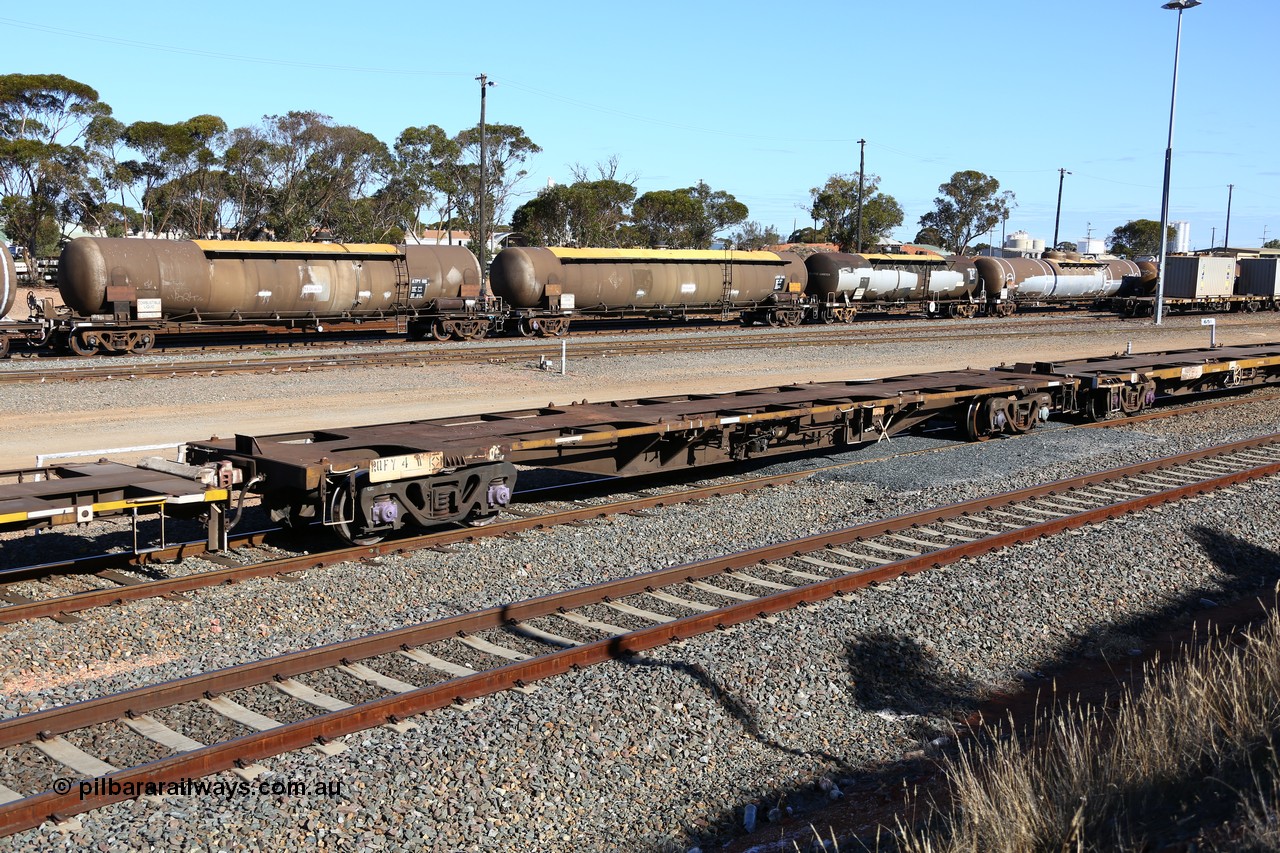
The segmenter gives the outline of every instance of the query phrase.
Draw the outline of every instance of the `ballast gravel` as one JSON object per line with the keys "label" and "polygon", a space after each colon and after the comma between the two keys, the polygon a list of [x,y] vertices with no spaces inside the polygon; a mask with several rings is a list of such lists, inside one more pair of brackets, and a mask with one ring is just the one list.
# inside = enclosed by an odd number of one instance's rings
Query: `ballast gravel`
{"label": "ballast gravel", "polygon": [[[1124,654],[1134,638],[1167,616],[1272,587],[1280,564],[1280,481],[1273,478],[869,588],[846,597],[540,683],[528,693],[511,692],[415,718],[409,732],[380,728],[347,737],[347,750],[330,758],[310,750],[263,760],[269,773],[242,790],[233,774],[210,778],[222,786],[212,793],[128,801],[8,840],[15,849],[259,849],[265,846],[376,850],[687,850],[732,833],[752,805],[761,822],[842,795],[877,767],[927,748],[983,696],[1081,654]],[[1044,429],[1021,438],[958,446],[939,437],[903,438],[864,455],[916,451],[813,476],[795,485],[499,540],[306,572],[296,582],[256,581],[193,593],[189,603],[150,601],[86,612],[82,624],[29,623],[8,628],[0,652],[5,717],[249,660],[838,527],[1275,431],[1280,405],[1256,401],[1239,407],[1128,426],[1086,430]],[[47,759],[27,747],[0,751],[0,783],[48,784],[55,772]],[[200,706],[156,714],[199,741],[225,736],[232,725]],[[237,701],[285,721],[301,713],[296,702],[264,686],[235,694]],[[382,694],[328,672],[298,679],[350,702]],[[74,736],[87,752],[124,760],[126,732],[107,730]],[[393,654],[369,663],[376,670],[421,685],[440,676]],[[493,662],[457,642],[449,653],[459,663]],[[770,466],[769,472],[813,467],[809,459]],[[556,633],[586,637],[561,621]]]}

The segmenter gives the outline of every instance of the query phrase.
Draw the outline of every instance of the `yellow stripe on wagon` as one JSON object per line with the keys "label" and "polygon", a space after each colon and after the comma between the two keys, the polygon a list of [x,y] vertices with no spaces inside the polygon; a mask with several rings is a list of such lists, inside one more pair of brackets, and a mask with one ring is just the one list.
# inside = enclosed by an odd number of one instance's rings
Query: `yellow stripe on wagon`
{"label": "yellow stripe on wagon", "polygon": [[0,525],[42,519],[55,519],[69,516],[73,518],[87,506],[95,516],[119,510],[154,507],[162,507],[169,504],[211,503],[227,500],[231,492],[226,489],[215,489],[186,495],[149,497],[100,502],[96,502],[90,505],[54,507],[18,512],[4,513],[0,514]]}

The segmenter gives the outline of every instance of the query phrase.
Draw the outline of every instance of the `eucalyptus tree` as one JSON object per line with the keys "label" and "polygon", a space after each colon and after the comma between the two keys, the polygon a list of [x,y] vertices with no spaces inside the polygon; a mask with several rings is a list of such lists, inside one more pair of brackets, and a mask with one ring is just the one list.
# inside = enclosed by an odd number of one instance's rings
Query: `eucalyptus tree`
{"label": "eucalyptus tree", "polygon": [[661,190],[649,192],[637,198],[632,208],[632,223],[626,231],[632,244],[654,247],[709,249],[719,233],[725,228],[745,221],[749,213],[747,206],[738,201],[732,194],[722,190],[713,190],[705,182],[699,181],[695,186],[674,190]]}
{"label": "eucalyptus tree", "polygon": [[359,230],[363,212],[358,204],[383,186],[394,167],[388,147],[370,134],[350,126],[333,125],[331,117],[312,111],[294,111],[281,116],[267,116],[259,127],[237,129],[231,133],[223,161],[226,198],[233,211],[234,232],[247,237],[266,235],[278,240],[306,240],[319,228],[330,229],[336,239],[350,239],[350,231]]}
{"label": "eucalyptus tree", "polygon": [[[482,229],[479,219],[479,192],[484,192],[484,233],[492,235],[494,224],[505,218],[516,187],[528,175],[522,164],[531,156],[541,152],[542,148],[532,141],[521,127],[508,124],[485,124],[484,141],[486,150],[484,184],[482,189],[480,170],[481,129],[479,125],[460,132],[453,138],[461,153],[456,166],[448,170],[448,185],[456,194],[457,210],[474,236]],[[488,247],[475,246],[473,237],[472,249],[484,264],[489,260]]]}
{"label": "eucalyptus tree", "polygon": [[738,230],[731,235],[730,240],[734,249],[747,250],[760,250],[767,246],[776,245],[783,243],[781,235],[771,226],[763,226],[759,223],[754,221],[743,222]]}
{"label": "eucalyptus tree", "polygon": [[157,233],[176,232],[197,237],[217,231],[220,223],[218,213],[223,200],[224,189],[220,167],[227,136],[227,126],[221,118],[211,115],[198,115],[187,120],[171,124],[147,121],[134,122],[125,129],[123,137],[130,148],[141,155],[141,159],[124,164],[136,175],[143,186],[140,196],[144,213],[149,217],[152,229]]}
{"label": "eucalyptus tree", "polygon": [[0,209],[4,229],[35,255],[55,252],[61,235],[57,219],[81,206],[100,203],[104,186],[90,182],[90,156],[105,145],[112,129],[105,126],[112,110],[92,87],[58,74],[0,74]]}
{"label": "eucalyptus tree", "polygon": [[934,209],[921,217],[919,223],[922,227],[935,229],[941,238],[941,246],[962,255],[966,253],[969,243],[978,235],[990,231],[1005,218],[1016,205],[1013,192],[999,190],[999,180],[975,170],[955,172],[949,181],[939,186],[939,196],[935,198]]}
{"label": "eucalyptus tree", "polygon": [[[822,242],[834,242],[845,252],[860,252],[869,246],[874,246],[903,222],[904,215],[902,209],[894,197],[879,192],[880,177],[873,174],[865,175],[860,183],[857,174],[836,174],[829,177],[821,188],[810,188],[811,204],[808,212],[816,222],[822,223]],[[859,208],[861,212],[861,245],[858,245],[858,224]]]}
{"label": "eucalyptus tree", "polygon": [[[1160,251],[1160,222],[1147,219],[1131,220],[1124,225],[1118,227],[1105,239],[1108,250],[1114,254],[1128,257],[1158,255]],[[1175,234],[1175,229],[1169,226],[1166,232],[1166,239],[1171,239]]]}

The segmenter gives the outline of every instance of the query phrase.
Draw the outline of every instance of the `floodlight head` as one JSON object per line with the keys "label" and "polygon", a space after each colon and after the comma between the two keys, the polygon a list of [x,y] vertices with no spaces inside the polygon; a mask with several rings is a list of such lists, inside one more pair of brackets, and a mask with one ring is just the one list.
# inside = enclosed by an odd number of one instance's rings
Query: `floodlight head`
{"label": "floodlight head", "polygon": [[1202,4],[1202,0],[1172,0],[1162,5],[1162,8],[1173,10],[1175,9],[1180,11],[1198,6]]}

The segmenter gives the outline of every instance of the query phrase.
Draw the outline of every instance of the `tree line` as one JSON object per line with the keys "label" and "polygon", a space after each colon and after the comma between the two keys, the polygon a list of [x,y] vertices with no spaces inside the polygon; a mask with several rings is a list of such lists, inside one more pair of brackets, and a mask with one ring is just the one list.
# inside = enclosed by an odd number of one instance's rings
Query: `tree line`
{"label": "tree line", "polygon": [[[92,87],[58,74],[0,74],[0,224],[14,241],[36,255],[54,254],[65,237],[63,228],[77,225],[108,236],[142,233],[299,241],[323,230],[342,242],[400,242],[426,225],[478,234],[481,192],[487,234],[507,217],[529,158],[542,151],[518,125],[486,124],[487,165],[484,188],[480,188],[479,125],[451,134],[436,125],[405,128],[390,146],[368,133],[311,110],[266,116],[254,126],[231,128],[218,116],[203,114],[175,123],[118,120]],[[749,219],[749,209],[730,193],[699,181],[692,187],[636,193],[635,178],[619,177],[617,157],[593,168],[572,166],[573,182],[547,187],[511,212],[511,225],[529,244],[622,247],[710,248],[718,242],[743,250],[784,243],[780,233]],[[832,174],[821,187],[810,188],[808,210],[813,226],[795,230],[785,242],[833,243],[842,251],[872,250],[905,220],[900,203],[881,190],[879,175]],[[920,217],[916,241],[964,254],[976,238],[1007,218],[1017,202],[993,177],[966,169],[941,185],[933,209]],[[1124,225],[1113,234],[1117,249],[1138,251],[1142,242]]]}

